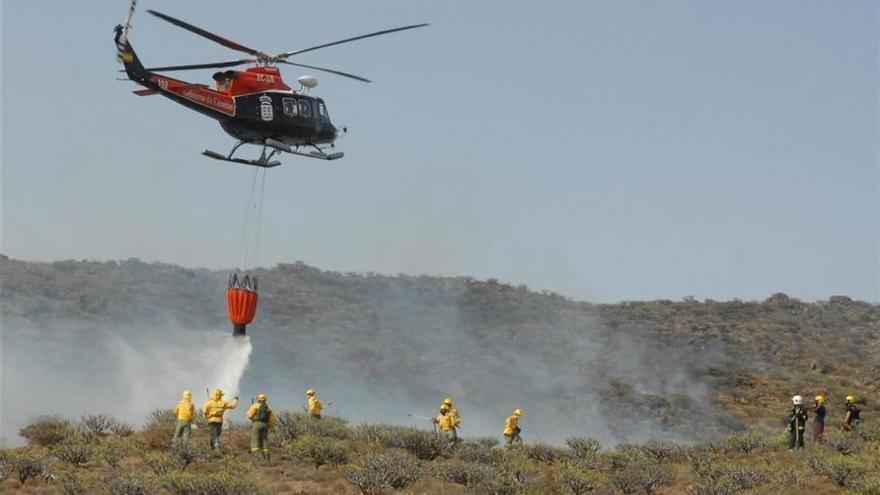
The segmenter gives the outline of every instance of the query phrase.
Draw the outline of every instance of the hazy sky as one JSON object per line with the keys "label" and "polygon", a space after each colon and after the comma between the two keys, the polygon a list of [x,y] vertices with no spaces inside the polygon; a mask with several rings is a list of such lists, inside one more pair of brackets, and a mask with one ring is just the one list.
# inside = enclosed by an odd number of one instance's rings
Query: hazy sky
{"label": "hazy sky", "polygon": [[[873,301],[880,299],[880,174],[878,170],[878,7],[877,1],[482,1],[347,1],[343,2],[142,0],[129,38],[146,64],[160,65],[233,59],[242,56],[145,14],[151,7],[267,52],[279,52],[409,23],[430,22],[432,27],[304,54],[297,61],[353,72],[376,80],[372,85],[321,74],[316,93],[326,99],[333,120],[351,131],[339,144],[347,157],[332,164],[285,156],[285,166],[268,171],[260,264],[301,261],[329,270],[493,277],[594,301],[695,297],[756,299],[780,291],[809,300],[840,294]],[[216,123],[160,97],[137,97],[132,83],[118,81],[112,26],[124,20],[129,0],[69,1],[7,0],[2,3],[2,253],[29,260],[144,258],[190,266],[229,267],[237,264],[245,202],[255,170],[201,158],[202,147],[226,152],[234,142]],[[183,78],[208,83],[211,70],[180,74]],[[289,83],[304,73],[293,67],[283,69]]]}

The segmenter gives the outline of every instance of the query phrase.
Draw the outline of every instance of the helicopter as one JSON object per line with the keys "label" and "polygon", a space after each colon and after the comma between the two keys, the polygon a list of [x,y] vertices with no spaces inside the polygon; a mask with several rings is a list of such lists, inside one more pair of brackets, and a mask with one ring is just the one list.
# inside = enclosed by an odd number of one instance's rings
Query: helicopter
{"label": "helicopter", "polygon": [[[381,35],[428,26],[424,23],[389,29],[273,55],[251,48],[160,12],[148,10],[154,16],[231,49],[248,54],[247,58],[219,62],[145,68],[127,39],[137,0],[132,0],[126,25],[116,25],[114,38],[118,56],[129,79],[145,88],[134,91],[138,96],[162,95],[190,109],[217,120],[225,132],[238,141],[227,155],[206,149],[201,154],[216,160],[268,168],[280,165],[273,157],[281,152],[329,161],[342,158],[344,153],[326,151],[347,128],[339,129],[332,124],[324,100],[307,93],[318,84],[317,79],[308,75],[297,78],[300,88],[294,90],[283,81],[278,63],[325,72],[368,83],[369,79],[341,71],[293,62],[289,58],[307,52]],[[243,70],[227,70],[214,73],[215,87],[168,77],[164,72],[214,68],[223,69],[247,64],[252,65]],[[236,151],[244,144],[262,146],[258,159],[235,158]]]}

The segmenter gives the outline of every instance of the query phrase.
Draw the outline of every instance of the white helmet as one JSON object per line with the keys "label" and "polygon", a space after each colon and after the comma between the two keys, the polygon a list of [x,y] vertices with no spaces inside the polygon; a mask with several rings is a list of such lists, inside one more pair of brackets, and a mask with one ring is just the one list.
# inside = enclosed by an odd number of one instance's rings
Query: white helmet
{"label": "white helmet", "polygon": [[794,405],[802,405],[803,403],[803,399],[800,395],[796,395],[792,397],[792,401]]}

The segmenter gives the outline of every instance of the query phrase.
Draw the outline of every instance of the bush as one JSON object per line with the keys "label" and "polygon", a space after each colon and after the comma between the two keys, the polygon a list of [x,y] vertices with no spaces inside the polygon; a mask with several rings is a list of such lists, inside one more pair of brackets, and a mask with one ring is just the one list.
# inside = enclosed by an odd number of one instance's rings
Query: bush
{"label": "bush", "polygon": [[154,482],[138,473],[114,473],[103,480],[106,488],[110,495],[150,495],[156,490]]}
{"label": "bush", "polygon": [[860,495],[880,495],[880,479],[874,479],[870,480],[859,480],[852,483],[851,487],[854,491]]}
{"label": "bush", "polygon": [[0,450],[0,484],[2,484],[5,480],[9,478],[16,469],[15,460],[15,455],[12,451]]}
{"label": "bush", "polygon": [[160,409],[155,409],[149,413],[146,419],[144,429],[147,430],[165,426],[171,426],[172,428],[176,425],[177,419],[173,409],[168,409],[158,408]]}
{"label": "bush", "polygon": [[191,443],[183,442],[178,442],[171,446],[170,452],[176,459],[181,470],[185,470],[190,465],[195,462],[204,455],[203,451]]}
{"label": "bush", "polygon": [[495,476],[483,485],[484,491],[497,495],[523,495],[529,493],[535,488],[536,472],[529,464],[527,455],[520,449],[506,449],[493,451],[493,464],[495,468]]}
{"label": "bush", "polygon": [[750,489],[767,483],[770,479],[770,475],[767,471],[747,464],[737,463],[733,463],[720,466],[716,472],[716,478],[722,480],[726,480],[740,489]]}
{"label": "bush", "polygon": [[646,460],[645,462],[631,462],[621,469],[612,473],[611,478],[612,484],[625,494],[642,493],[649,494],[654,493],[658,488],[674,481],[674,475],[672,471],[666,467],[658,463]]}
{"label": "bush", "polygon": [[260,492],[254,486],[253,482],[248,479],[225,470],[203,474],[176,472],[164,476],[161,481],[162,487],[176,495],[252,495]]}
{"label": "bush", "polygon": [[56,417],[41,417],[35,421],[19,431],[19,435],[27,440],[28,444],[31,446],[50,447],[62,442],[73,434],[73,429],[70,423],[66,420]]}
{"label": "bush", "polygon": [[120,422],[106,415],[99,414],[97,415],[85,415],[80,419],[81,432],[87,439],[94,440],[105,436],[110,433],[112,427]]}
{"label": "bush", "polygon": [[458,446],[453,452],[457,458],[464,462],[474,462],[488,464],[492,462],[492,449],[476,443],[470,442],[465,442],[458,445]]}
{"label": "bush", "polygon": [[473,440],[473,444],[474,443],[482,447],[487,449],[491,449],[499,445],[499,440],[494,437],[480,437]]}
{"label": "bush", "polygon": [[733,483],[728,480],[709,480],[707,481],[703,481],[688,488],[687,491],[688,495],[735,495],[739,490]]}
{"label": "bush", "polygon": [[347,440],[352,436],[345,419],[326,415],[319,420],[313,418],[305,412],[284,411],[276,415],[277,420],[275,428],[277,433],[282,440],[291,441],[301,436],[310,435],[322,437],[330,437],[342,440]]}
{"label": "bush", "polygon": [[735,452],[749,454],[761,452],[765,451],[778,450],[779,446],[776,442],[768,439],[766,435],[756,432],[749,432],[745,433],[730,435],[724,438],[714,447],[721,452],[726,453]]}
{"label": "bush", "polygon": [[671,442],[652,439],[640,446],[640,450],[656,461],[661,463],[670,462],[677,462],[685,458],[684,449],[682,446]]}
{"label": "bush", "polygon": [[566,440],[566,444],[574,457],[578,459],[595,459],[598,453],[601,448],[601,444],[597,441],[591,438],[579,437],[571,437]]}
{"label": "bush", "polygon": [[421,462],[405,451],[393,449],[383,453],[369,453],[361,456],[358,467],[348,469],[344,475],[346,480],[358,488],[365,495],[374,495],[379,493],[385,488],[404,489],[408,487],[421,477],[423,470]]}
{"label": "bush", "polygon": [[553,469],[554,478],[569,492],[575,495],[580,495],[594,491],[602,485],[601,477],[597,472],[586,467],[582,463],[570,461],[556,464]]}
{"label": "bush", "polygon": [[14,468],[20,483],[23,485],[30,479],[42,474],[46,471],[46,467],[42,459],[25,454],[15,454],[13,458]]}
{"label": "bush", "polygon": [[839,455],[832,457],[824,462],[824,472],[837,487],[844,487],[856,481],[858,481],[871,469],[867,465],[860,461],[847,456]]}
{"label": "bush", "polygon": [[478,462],[466,462],[458,461],[454,462],[433,463],[431,467],[431,471],[432,475],[441,480],[470,487],[484,483],[495,476],[495,471],[492,466]]}
{"label": "bush", "polygon": [[53,455],[62,461],[73,466],[79,466],[89,462],[94,458],[95,450],[92,445],[80,439],[70,439],[55,446],[52,451]]}
{"label": "bush", "polygon": [[164,453],[146,453],[143,458],[145,463],[158,477],[166,474],[178,467],[178,461],[169,455]]}
{"label": "bush", "polygon": [[285,451],[293,458],[302,461],[314,464],[316,469],[325,464],[335,465],[339,465],[347,463],[349,459],[348,453],[349,449],[346,442],[334,438],[320,437],[313,435],[305,435],[296,439],[285,447]]}
{"label": "bush", "polygon": [[428,461],[436,459],[450,448],[450,444],[446,437],[433,432],[429,432],[412,428],[401,428],[394,430],[388,440],[386,447],[404,449],[421,460]]}
{"label": "bush", "polygon": [[58,483],[64,495],[86,495],[86,490],[80,478],[75,473],[64,473],[59,476]]}
{"label": "bush", "polygon": [[564,459],[568,456],[569,450],[551,445],[538,443],[539,444],[529,444],[525,446],[525,449],[528,457],[534,461],[546,464],[550,464]]}
{"label": "bush", "polygon": [[834,435],[825,438],[825,445],[844,455],[848,455],[855,452],[858,448],[856,438],[850,435]]}
{"label": "bush", "polygon": [[117,469],[120,465],[121,461],[126,457],[130,449],[129,444],[118,441],[107,442],[99,446],[96,450],[96,454],[112,469]]}
{"label": "bush", "polygon": [[386,445],[392,433],[389,426],[381,424],[361,424],[350,429],[350,440],[376,445]]}

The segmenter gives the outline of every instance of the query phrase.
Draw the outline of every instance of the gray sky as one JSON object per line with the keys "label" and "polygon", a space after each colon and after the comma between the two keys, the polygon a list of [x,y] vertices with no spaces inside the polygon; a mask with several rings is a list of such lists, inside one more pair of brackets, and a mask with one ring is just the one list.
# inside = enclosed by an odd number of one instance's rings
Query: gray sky
{"label": "gray sky", "polygon": [[[339,145],[348,156],[332,164],[288,157],[267,175],[260,265],[300,260],[329,270],[494,277],[593,301],[695,297],[756,299],[780,291],[808,300],[842,294],[873,301],[880,299],[880,178],[878,162],[878,5],[875,1],[600,2],[470,1],[427,2],[355,0],[340,2],[142,0],[130,38],[145,64],[160,65],[232,59],[241,56],[145,14],[150,7],[268,52],[288,50],[399,25],[430,21],[432,27],[308,53],[296,60],[371,77],[373,85],[316,73],[333,121],[351,129]],[[214,122],[162,98],[132,96],[133,83],[119,82],[111,29],[125,17],[128,0],[78,2],[7,0],[2,3],[2,252],[28,260],[140,258],[215,269],[237,264],[245,203],[254,171],[200,157],[202,147],[225,152],[234,142]],[[184,79],[209,83],[211,71],[180,73]],[[304,72],[284,68],[289,83]]]}

